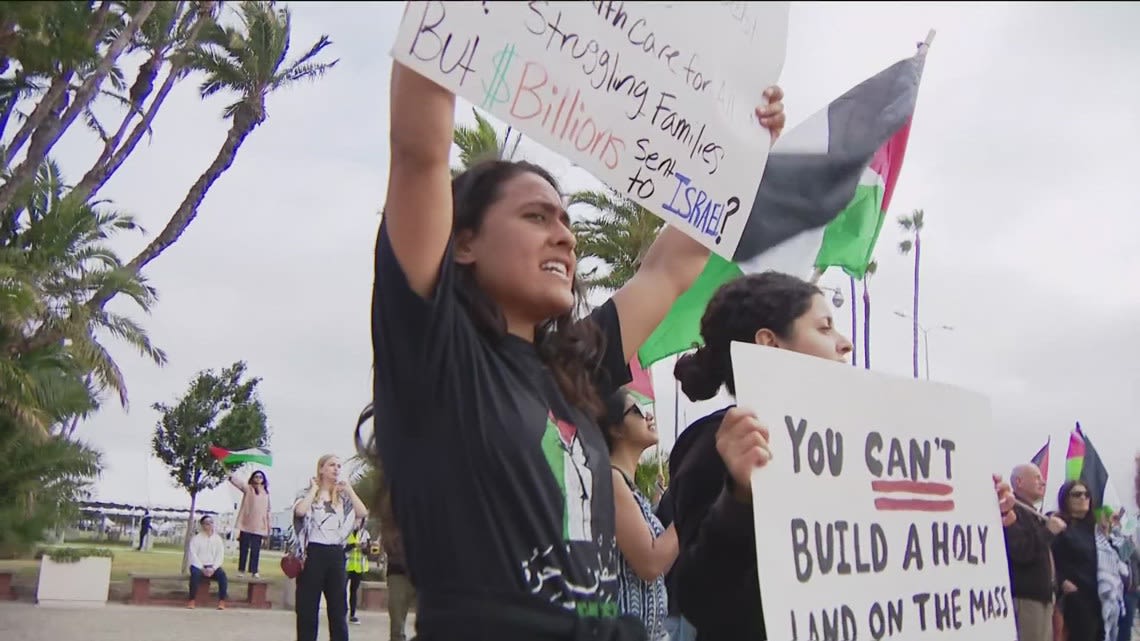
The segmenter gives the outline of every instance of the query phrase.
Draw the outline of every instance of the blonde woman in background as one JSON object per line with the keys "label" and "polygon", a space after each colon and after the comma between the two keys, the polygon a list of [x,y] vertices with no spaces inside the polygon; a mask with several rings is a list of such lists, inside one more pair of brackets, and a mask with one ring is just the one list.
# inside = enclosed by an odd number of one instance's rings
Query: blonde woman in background
{"label": "blonde woman in background", "polygon": [[308,489],[299,494],[294,504],[294,533],[296,537],[296,551],[303,560],[303,568],[297,579],[295,606],[297,641],[316,641],[320,601],[323,593],[326,603],[330,641],[348,641],[346,567],[345,546],[349,536],[367,515],[367,509],[349,483],[340,479],[341,461],[336,455],[326,454],[318,460],[316,477],[312,478]]}

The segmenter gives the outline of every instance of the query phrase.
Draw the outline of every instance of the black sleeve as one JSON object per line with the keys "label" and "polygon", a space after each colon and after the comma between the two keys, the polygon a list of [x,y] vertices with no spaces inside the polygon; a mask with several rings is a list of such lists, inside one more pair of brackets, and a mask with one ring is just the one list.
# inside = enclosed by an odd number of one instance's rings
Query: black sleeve
{"label": "black sleeve", "polygon": [[703,627],[721,629],[741,624],[753,631],[758,624],[759,587],[756,578],[755,539],[751,504],[738,501],[732,495],[726,470],[715,448],[715,436],[719,420],[688,427],[702,430],[677,467],[677,474],[671,481],[675,521],[681,549],[678,561],[674,568],[678,602],[683,613],[700,631]]}
{"label": "black sleeve", "polygon": [[659,501],[655,514],[663,527],[667,528],[673,523],[674,519],[673,492],[671,488],[666,488]]}
{"label": "black sleeve", "polygon": [[374,287],[372,305],[372,332],[374,356],[375,382],[378,389],[387,389],[391,397],[414,403],[439,396],[440,376],[457,345],[472,338],[473,330],[455,295],[453,282],[455,273],[450,242],[440,265],[438,282],[432,295],[426,299],[412,290],[392,248],[386,222],[381,223],[376,246]]}
{"label": "black sleeve", "polygon": [[1067,580],[1071,582],[1075,585],[1079,585],[1078,581],[1073,568],[1073,553],[1071,545],[1070,536],[1065,531],[1054,539],[1051,547],[1053,556],[1056,578],[1056,589],[1060,592],[1062,583]]}
{"label": "black sleeve", "polygon": [[628,364],[625,359],[622,341],[620,320],[614,302],[611,298],[591,312],[588,318],[594,323],[600,331],[604,342],[604,347],[594,375],[595,384],[599,394],[603,399],[618,388],[633,380]]}

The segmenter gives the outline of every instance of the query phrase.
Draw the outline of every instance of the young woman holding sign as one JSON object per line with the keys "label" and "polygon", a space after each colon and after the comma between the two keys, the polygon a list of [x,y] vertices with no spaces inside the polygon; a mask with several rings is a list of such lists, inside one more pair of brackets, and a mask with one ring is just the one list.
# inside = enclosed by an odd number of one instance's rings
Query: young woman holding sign
{"label": "young woman holding sign", "polygon": [[[599,398],[629,380],[628,361],[706,264],[708,250],[676,229],[666,228],[646,255],[637,274],[609,300],[587,316],[575,315],[583,300],[576,275],[575,243],[561,193],[549,172],[528,163],[488,160],[451,179],[449,160],[454,124],[455,95],[396,62],[391,81],[391,157],[386,206],[376,245],[373,311],[375,448],[390,479],[394,511],[405,535],[408,569],[418,591],[417,630],[421,639],[532,639],[645,638],[641,623],[617,617],[617,564],[612,483],[605,443],[594,418],[601,410]],[[756,109],[760,122],[775,138],[784,122],[781,91],[773,86],[764,93],[770,104]]]}
{"label": "young woman holding sign", "polygon": [[[747,408],[732,406],[703,417],[686,428],[674,446],[670,462],[670,487],[666,500],[671,500],[681,547],[673,578],[682,613],[696,629],[699,639],[756,641],[766,639],[757,572],[750,480],[753,470],[769,461],[768,430]],[[742,277],[723,285],[709,302],[700,324],[704,346],[678,360],[674,372],[686,395],[693,401],[712,399],[723,385],[735,396],[730,347],[731,341],[750,342],[843,362],[852,349],[851,341],[835,328],[827,301],[818,287],[791,275],[770,272]],[[1005,526],[1013,522],[1013,497],[1009,486],[994,476]]]}

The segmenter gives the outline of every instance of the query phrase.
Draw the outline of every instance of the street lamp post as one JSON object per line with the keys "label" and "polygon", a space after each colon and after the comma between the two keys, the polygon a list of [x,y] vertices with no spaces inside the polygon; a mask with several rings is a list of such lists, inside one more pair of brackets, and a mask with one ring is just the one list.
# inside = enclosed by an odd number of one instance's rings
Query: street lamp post
{"label": "street lamp post", "polygon": [[[929,381],[930,377],[929,350],[929,332],[939,330],[953,331],[954,327],[947,325],[942,325],[928,328],[918,322],[918,329],[922,332],[923,338],[924,357],[925,365],[925,379]],[[894,314],[900,318],[911,319],[910,315],[900,311],[895,311]]]}
{"label": "street lamp post", "polygon": [[845,299],[840,289],[836,287],[829,287],[817,285],[820,289],[833,292],[832,303],[836,308],[842,307],[845,301]]}

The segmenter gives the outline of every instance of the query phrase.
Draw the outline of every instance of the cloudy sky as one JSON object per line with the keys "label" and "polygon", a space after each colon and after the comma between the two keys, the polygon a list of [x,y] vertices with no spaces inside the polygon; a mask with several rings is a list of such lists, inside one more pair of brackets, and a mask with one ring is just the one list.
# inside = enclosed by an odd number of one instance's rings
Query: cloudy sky
{"label": "cloudy sky", "polygon": [[[873,278],[872,360],[877,371],[910,376],[910,322],[892,314],[911,306],[912,259],[898,255],[895,215],[924,208],[921,317],[928,326],[953,326],[930,334],[931,378],[986,393],[994,401],[993,447],[981,456],[999,472],[1029,457],[1052,436],[1055,478],[1060,475],[1067,433],[1079,419],[1129,496],[1132,457],[1140,448],[1140,334],[1140,253],[1140,198],[1133,186],[1140,171],[1139,84],[1131,81],[1140,62],[1140,43],[1131,31],[1140,19],[1136,4],[824,4],[796,2],[792,6],[786,62],[781,80],[791,127],[867,76],[908,55],[932,26],[939,31],[928,60],[903,173],[878,250],[879,274]],[[369,301],[374,237],[387,176],[389,54],[402,8],[401,3],[293,3],[295,48],[302,50],[323,33],[331,36],[340,63],[325,79],[271,96],[269,120],[247,140],[236,163],[213,188],[189,231],[145,272],[163,296],[152,315],[141,319],[171,360],[161,369],[118,345],[113,348],[130,386],[129,412],[110,402],[78,432],[106,452],[107,469],[96,490],[100,499],[174,506],[189,502],[149,451],[157,401],[173,403],[196,371],[244,359],[258,377],[272,427],[276,465],[269,471],[275,504],[283,507],[312,474],[316,458],[324,452],[352,455],[351,427],[370,393]],[[219,118],[225,99],[199,100],[189,82],[167,100],[150,145],[142,145],[102,194],[156,232],[215,153],[228,125]],[[519,155],[546,163],[569,189],[594,186],[593,178],[549,152],[524,142]],[[670,362],[655,368],[662,438],[671,443],[674,425]],[[72,178],[91,163],[93,142],[72,132],[56,150]],[[237,495],[223,487],[203,496],[205,507],[224,509]],[[681,425],[722,401],[681,405]],[[118,241],[124,257],[132,256],[146,240],[139,236]],[[828,273],[822,283],[847,289],[846,277]],[[842,327],[850,327],[849,302],[836,311]],[[460,102],[460,118],[470,122],[470,105]]]}

